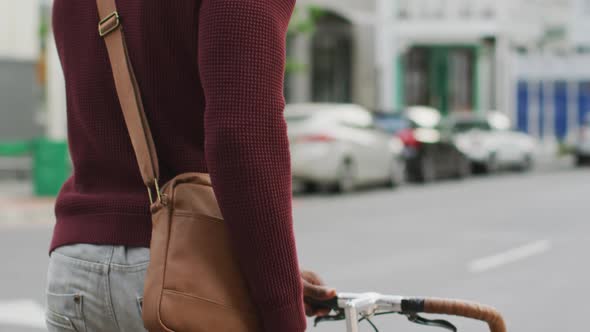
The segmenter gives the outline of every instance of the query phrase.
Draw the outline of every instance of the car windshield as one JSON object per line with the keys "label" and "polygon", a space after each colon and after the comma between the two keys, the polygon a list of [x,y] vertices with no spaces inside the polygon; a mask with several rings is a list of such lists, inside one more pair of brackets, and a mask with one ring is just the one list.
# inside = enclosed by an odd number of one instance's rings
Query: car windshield
{"label": "car windshield", "polygon": [[486,131],[490,130],[490,126],[485,122],[479,121],[461,121],[463,122],[458,122],[454,124],[453,128],[454,132],[467,132],[473,130],[479,130]]}
{"label": "car windshield", "polygon": [[376,116],[375,121],[377,127],[389,133],[395,134],[401,131],[410,127],[410,121],[400,116]]}
{"label": "car windshield", "polygon": [[295,115],[287,115],[286,114],[285,119],[288,125],[292,125],[301,123],[310,118],[312,116],[308,115],[297,114]]}

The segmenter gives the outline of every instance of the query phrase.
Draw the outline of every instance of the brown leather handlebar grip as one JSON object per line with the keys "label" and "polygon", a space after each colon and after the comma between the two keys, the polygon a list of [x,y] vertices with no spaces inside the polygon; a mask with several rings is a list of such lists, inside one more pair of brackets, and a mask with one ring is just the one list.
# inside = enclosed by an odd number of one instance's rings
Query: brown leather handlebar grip
{"label": "brown leather handlebar grip", "polygon": [[427,298],[424,303],[424,312],[432,314],[442,314],[459,316],[483,321],[488,323],[491,332],[507,332],[504,320],[499,312],[495,308],[475,303],[464,301],[443,299]]}

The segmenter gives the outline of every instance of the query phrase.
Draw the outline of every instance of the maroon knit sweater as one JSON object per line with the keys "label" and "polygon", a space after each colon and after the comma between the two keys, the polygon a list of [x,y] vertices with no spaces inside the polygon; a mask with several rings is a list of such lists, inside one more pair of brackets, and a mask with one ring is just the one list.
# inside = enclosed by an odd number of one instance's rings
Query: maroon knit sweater
{"label": "maroon knit sweater", "polygon": [[[265,332],[305,331],[300,277],[292,224],[290,159],[286,126],[283,115],[284,104],[283,89],[286,29],[295,0],[126,0],[117,2],[130,55],[143,97],[144,104],[160,159],[161,184],[182,172],[209,172],[224,217],[227,223],[242,268],[263,321]],[[147,191],[143,185],[119,104],[104,42],[97,33],[98,15],[95,0],[54,0],[53,27],[66,82],[69,144],[74,168],[73,175],[64,185],[56,204],[57,221],[50,250],[63,245],[81,243],[138,246],[149,246],[151,229]]]}

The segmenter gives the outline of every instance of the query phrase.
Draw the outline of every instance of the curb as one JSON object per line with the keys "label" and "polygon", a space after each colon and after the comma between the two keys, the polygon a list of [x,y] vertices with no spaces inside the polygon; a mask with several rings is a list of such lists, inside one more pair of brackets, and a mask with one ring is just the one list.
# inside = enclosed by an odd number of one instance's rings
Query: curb
{"label": "curb", "polygon": [[0,229],[7,228],[12,228],[21,226],[40,225],[44,226],[51,225],[55,222],[54,211],[55,199],[39,198],[19,198],[15,199],[7,198],[0,198]]}

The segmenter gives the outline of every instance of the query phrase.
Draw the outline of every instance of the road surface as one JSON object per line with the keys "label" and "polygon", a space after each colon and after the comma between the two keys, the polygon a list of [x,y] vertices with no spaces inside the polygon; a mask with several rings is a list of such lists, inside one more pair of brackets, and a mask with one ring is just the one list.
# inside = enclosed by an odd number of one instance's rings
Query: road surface
{"label": "road surface", "polygon": [[[377,189],[344,196],[316,195],[297,197],[294,202],[296,233],[302,267],[319,271],[329,283],[343,291],[373,291],[409,295],[425,295],[471,299],[494,305],[506,315],[509,331],[526,332],[587,331],[587,314],[590,310],[590,266],[587,259],[590,249],[590,169],[559,169],[528,174],[504,174],[492,177],[479,177],[459,182],[445,181],[426,186],[412,185],[397,190]],[[0,226],[0,259],[2,263],[0,289],[0,332],[42,332],[43,291],[51,220],[44,216],[48,205],[32,203],[24,207],[44,220],[15,221],[19,213],[4,213],[4,218],[13,220]],[[435,331],[433,328],[414,326],[400,316],[375,319],[382,331]],[[460,331],[486,331],[484,324],[454,319]],[[310,331],[327,332],[343,331],[343,323],[326,323],[313,330],[310,323]],[[4,205],[5,212],[16,208]],[[372,331],[367,324],[361,331]]]}

